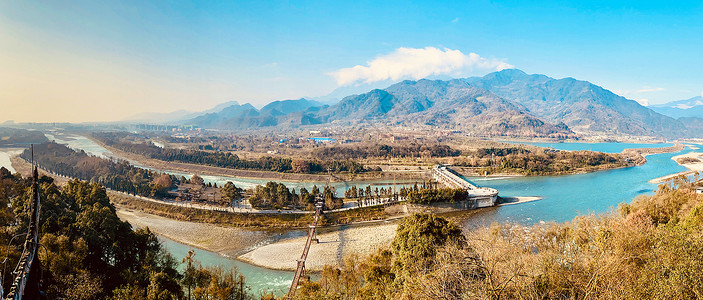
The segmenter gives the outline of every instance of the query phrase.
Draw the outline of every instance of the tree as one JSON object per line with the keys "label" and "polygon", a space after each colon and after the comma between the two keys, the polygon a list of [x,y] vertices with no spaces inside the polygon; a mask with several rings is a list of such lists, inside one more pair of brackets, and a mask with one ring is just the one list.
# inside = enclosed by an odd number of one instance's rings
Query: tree
{"label": "tree", "polygon": [[431,265],[435,255],[436,247],[440,247],[446,244],[451,243],[462,245],[466,243],[465,237],[462,235],[461,230],[456,224],[452,223],[445,219],[434,215],[422,214],[414,214],[406,218],[399,224],[396,235],[391,245],[392,251],[394,255],[393,264],[393,271],[396,275],[405,277],[412,276],[412,272],[418,268],[423,269],[427,268]]}
{"label": "tree", "polygon": [[336,197],[335,189],[329,186],[324,187],[323,196],[325,204],[325,205],[327,209],[334,209],[341,208],[343,205],[343,199]]}
{"label": "tree", "polygon": [[174,300],[181,299],[183,293],[181,288],[177,281],[173,278],[162,272],[157,273],[153,273],[151,277],[150,283],[147,289],[147,300]]}
{"label": "tree", "polygon": [[182,283],[187,289],[188,295],[188,299],[191,300],[191,292],[192,288],[196,285],[197,281],[196,274],[196,269],[194,265],[196,261],[194,257],[196,254],[194,250],[189,250],[187,256],[182,259],[182,263],[186,264],[184,272],[184,276],[182,282]]}
{"label": "tree", "polygon": [[204,179],[196,174],[194,174],[189,180],[191,184],[200,185],[204,185]]}
{"label": "tree", "polygon": [[223,202],[223,204],[231,204],[232,202],[237,200],[241,198],[243,190],[242,189],[237,187],[230,181],[229,181],[219,189],[222,196],[221,198]]}
{"label": "tree", "polygon": [[153,181],[152,195],[162,197],[166,195],[173,185],[173,182],[170,176],[166,174],[162,174]]}
{"label": "tree", "polygon": [[311,167],[310,168],[310,163],[302,159],[296,159],[291,162],[291,164],[292,172],[297,173],[310,173]]}

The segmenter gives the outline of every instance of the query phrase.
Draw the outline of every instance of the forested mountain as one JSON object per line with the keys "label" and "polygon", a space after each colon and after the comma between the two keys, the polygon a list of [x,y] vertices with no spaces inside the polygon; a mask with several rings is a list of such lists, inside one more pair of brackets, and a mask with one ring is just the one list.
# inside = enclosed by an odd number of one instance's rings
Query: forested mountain
{"label": "forested mountain", "polygon": [[585,132],[599,132],[612,134],[679,136],[684,135],[686,128],[678,121],[670,117],[658,113],[633,101],[617,95],[601,87],[586,81],[582,81],[571,78],[557,79],[537,74],[529,75],[515,68],[492,73],[482,77],[472,77],[464,80],[473,86],[488,90],[504,98],[525,106],[531,113],[550,122],[563,122],[576,131]]}
{"label": "forested mountain", "polygon": [[404,81],[393,85],[383,90],[374,90],[365,94],[346,97],[337,104],[315,113],[319,121],[323,123],[338,121],[355,122],[387,122],[412,126],[428,125],[446,129],[457,129],[469,132],[491,135],[508,135],[531,136],[567,135],[573,133],[564,126],[560,127],[543,121],[525,111],[524,107],[501,98],[490,92],[472,86],[461,80],[420,80],[418,81]]}
{"label": "forested mountain", "polygon": [[689,99],[670,102],[668,103],[650,106],[651,109],[660,113],[674,118],[689,117],[694,117],[703,118],[703,96],[698,96]]}
{"label": "forested mountain", "polygon": [[540,136],[563,137],[575,134],[572,130],[581,133],[595,133],[624,135],[678,137],[687,136],[690,132],[680,121],[661,114],[591,83],[570,78],[556,79],[540,74],[529,75],[517,69],[509,69],[478,77],[449,80],[435,80],[403,81],[382,89],[375,89],[363,94],[347,96],[335,105],[325,107],[318,102],[306,99],[275,101],[258,111],[249,104],[228,106],[220,111],[198,117],[186,122],[206,128],[229,129],[233,130],[259,127],[312,125],[333,123],[342,125],[367,124],[384,124],[412,126],[429,126],[440,129],[460,130],[469,134],[503,136]]}

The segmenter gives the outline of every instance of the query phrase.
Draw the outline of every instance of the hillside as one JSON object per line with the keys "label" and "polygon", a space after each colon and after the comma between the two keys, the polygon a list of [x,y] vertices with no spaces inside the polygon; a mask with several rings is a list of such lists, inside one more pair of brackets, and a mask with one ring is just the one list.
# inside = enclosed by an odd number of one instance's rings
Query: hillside
{"label": "hillside", "polygon": [[404,81],[393,85],[383,90],[374,90],[365,94],[346,97],[339,103],[316,114],[322,122],[344,121],[349,122],[369,122],[380,121],[409,126],[430,126],[446,129],[453,129],[481,135],[540,136],[565,136],[573,133],[567,128],[560,128],[553,124],[548,123],[526,112],[524,107],[499,97],[485,90],[471,86],[462,80],[421,80],[417,81]]}
{"label": "hillside", "polygon": [[398,125],[424,128],[462,131],[468,134],[484,136],[562,137],[575,136],[574,132],[593,134],[672,137],[686,137],[692,132],[680,121],[661,114],[591,83],[570,78],[556,79],[540,74],[529,75],[517,69],[509,69],[478,77],[449,80],[435,80],[403,81],[382,89],[374,89],[366,93],[348,96],[330,107],[308,99],[275,101],[258,110],[249,104],[228,106],[218,112],[209,113],[187,121],[200,127],[230,130],[276,126],[287,127],[324,124],[353,125],[361,124],[380,125]]}
{"label": "hillside", "polygon": [[678,121],[670,117],[665,116],[643,106],[632,100],[627,99],[592,83],[571,78],[557,79],[537,74],[529,75],[522,71],[515,69],[508,69],[481,77],[468,78],[464,80],[472,85],[492,92],[506,99],[511,100],[526,107],[533,115],[554,123],[563,122],[577,132],[590,132],[610,134],[645,135],[674,137],[684,135],[686,128]]}

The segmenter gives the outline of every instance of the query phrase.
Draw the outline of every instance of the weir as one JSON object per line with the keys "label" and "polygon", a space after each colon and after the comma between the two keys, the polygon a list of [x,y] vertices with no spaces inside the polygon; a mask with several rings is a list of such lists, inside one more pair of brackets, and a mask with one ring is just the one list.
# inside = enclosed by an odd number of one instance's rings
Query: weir
{"label": "weir", "polygon": [[458,176],[445,166],[441,165],[437,165],[432,170],[432,177],[438,182],[450,188],[459,189],[464,189],[468,192],[466,207],[467,209],[494,206],[496,203],[498,195],[498,190],[492,188],[478,187]]}

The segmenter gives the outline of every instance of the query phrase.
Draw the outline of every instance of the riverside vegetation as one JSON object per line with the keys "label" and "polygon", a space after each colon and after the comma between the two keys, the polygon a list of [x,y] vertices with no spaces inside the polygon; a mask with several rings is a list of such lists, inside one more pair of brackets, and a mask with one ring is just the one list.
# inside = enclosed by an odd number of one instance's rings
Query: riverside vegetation
{"label": "riverside vegetation", "polygon": [[305,280],[295,297],[299,299],[694,299],[703,296],[703,279],[700,275],[703,265],[703,195],[695,193],[695,188],[703,183],[690,183],[682,176],[672,182],[659,187],[654,195],[640,195],[630,204],[621,204],[615,212],[600,216],[580,216],[567,223],[538,224],[526,227],[513,224],[495,224],[487,228],[466,233],[462,233],[455,224],[436,216],[416,215],[403,220],[390,247],[366,257],[347,257],[341,268],[326,267],[318,280]]}
{"label": "riverside vegetation", "polygon": [[[297,145],[271,141],[267,144],[280,144],[272,149],[279,150],[288,154],[273,156],[264,153],[257,159],[242,159],[228,149],[215,151],[199,150],[202,143],[195,143],[198,149],[178,149],[166,147],[161,148],[139,136],[126,133],[101,132],[91,134],[96,139],[108,146],[148,158],[169,162],[180,162],[226,168],[308,174],[323,173],[329,170],[335,173],[348,173],[355,174],[380,170],[373,165],[382,165],[391,160],[408,165],[417,165],[420,159],[420,165],[430,165],[438,163],[446,163],[472,168],[474,172],[482,175],[486,173],[502,173],[526,175],[552,175],[580,173],[638,165],[645,162],[644,158],[636,153],[625,154],[612,154],[589,151],[563,151],[533,147],[517,147],[513,145],[497,146],[485,146],[492,143],[463,141],[456,145],[447,145],[436,142],[410,141],[396,142],[392,145],[374,142],[363,142],[335,145],[307,145],[308,150],[300,149],[295,151]],[[218,141],[218,136],[209,137],[209,142]],[[463,143],[474,143],[476,148],[470,148]],[[184,147],[194,148],[193,143],[186,143]]]}
{"label": "riverside vegetation", "polygon": [[[197,299],[253,299],[252,295],[246,294],[246,281],[235,269],[202,268],[192,254],[185,258],[186,266],[184,273],[177,270],[178,261],[163,248],[154,234],[147,229],[133,230],[130,224],[119,220],[103,186],[78,180],[71,180],[62,188],[57,187],[50,177],[42,176],[39,180],[39,191],[42,203],[39,221],[40,242],[44,247],[39,256],[43,271],[42,279],[48,299],[181,299],[192,294]],[[18,239],[12,237],[26,232],[29,221],[28,213],[31,200],[31,181],[18,174],[11,174],[6,168],[0,168],[0,251],[6,258],[2,281],[3,289],[8,291],[13,277],[8,268],[17,264],[23,247]]]}

